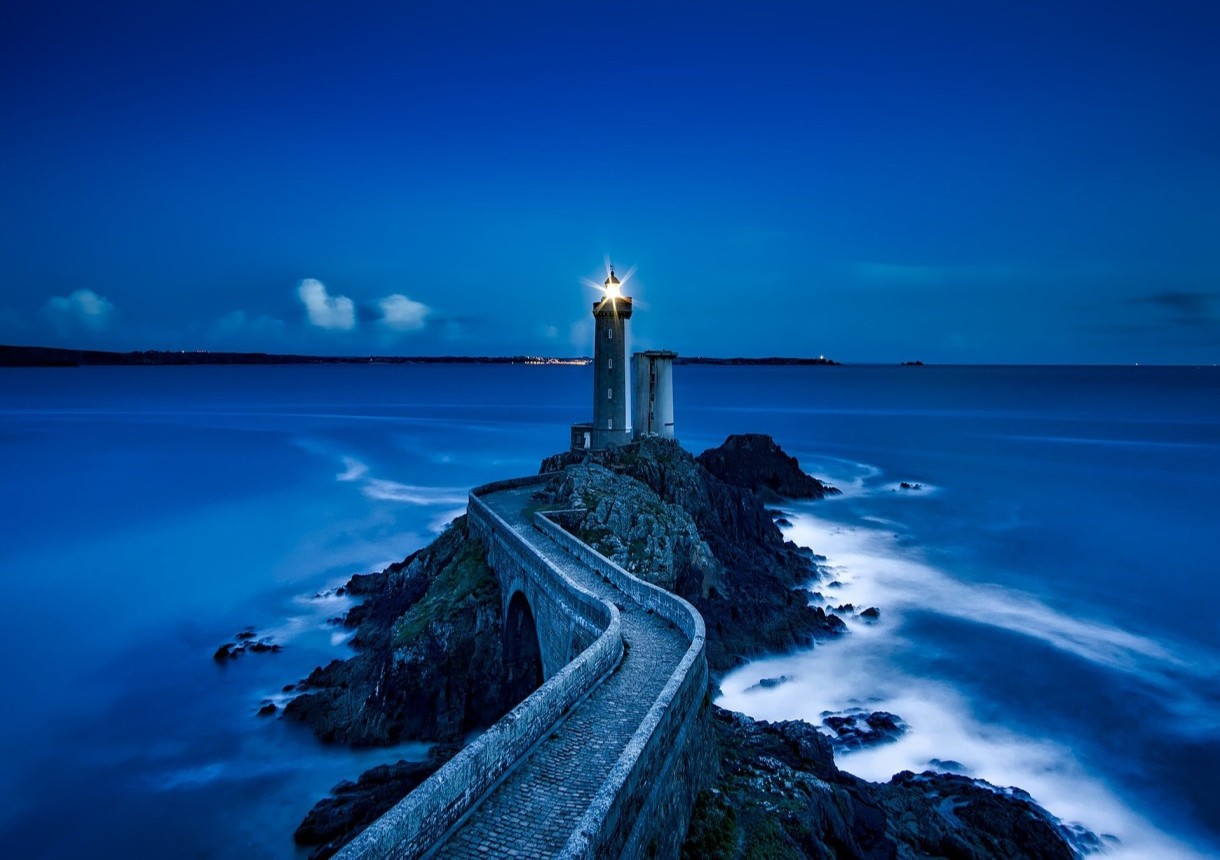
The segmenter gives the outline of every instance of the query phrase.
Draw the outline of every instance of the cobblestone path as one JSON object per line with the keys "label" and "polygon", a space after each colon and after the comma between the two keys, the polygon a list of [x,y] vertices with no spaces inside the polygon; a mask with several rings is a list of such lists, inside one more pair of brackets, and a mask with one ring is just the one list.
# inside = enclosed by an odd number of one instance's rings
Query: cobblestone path
{"label": "cobblestone path", "polygon": [[598,686],[451,834],[430,856],[440,858],[505,857],[550,858],[563,848],[591,800],[685,654],[689,644],[674,626],[645,610],[532,526],[532,517],[522,513],[535,486],[486,495],[483,500],[538,551],[582,587],[619,605],[626,652],[620,667]]}

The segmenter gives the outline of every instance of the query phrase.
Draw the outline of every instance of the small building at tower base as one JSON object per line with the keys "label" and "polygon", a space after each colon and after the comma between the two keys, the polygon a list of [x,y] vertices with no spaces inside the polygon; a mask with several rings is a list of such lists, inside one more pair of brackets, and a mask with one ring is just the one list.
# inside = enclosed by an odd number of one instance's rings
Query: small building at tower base
{"label": "small building at tower base", "polygon": [[667,350],[651,350],[632,354],[632,418],[633,438],[637,439],[647,434],[670,439],[674,438],[674,417],[672,367],[677,354]]}

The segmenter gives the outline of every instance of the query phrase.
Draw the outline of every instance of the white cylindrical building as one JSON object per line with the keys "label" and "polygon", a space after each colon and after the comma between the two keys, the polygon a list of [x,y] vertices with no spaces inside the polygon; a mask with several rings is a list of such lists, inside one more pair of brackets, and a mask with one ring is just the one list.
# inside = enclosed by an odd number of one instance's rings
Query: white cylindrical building
{"label": "white cylindrical building", "polygon": [[645,435],[655,435],[665,438],[674,438],[674,417],[672,367],[677,354],[671,351],[652,350],[633,354],[632,358],[633,376],[633,406],[632,413],[633,437],[638,438]]}

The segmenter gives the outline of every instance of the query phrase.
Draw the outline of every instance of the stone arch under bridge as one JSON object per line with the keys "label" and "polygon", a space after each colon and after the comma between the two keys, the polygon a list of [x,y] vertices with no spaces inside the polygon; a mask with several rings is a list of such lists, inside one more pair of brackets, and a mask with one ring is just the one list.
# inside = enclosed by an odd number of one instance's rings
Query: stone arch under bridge
{"label": "stone arch under bridge", "polygon": [[510,701],[520,701],[543,684],[544,679],[540,644],[533,612],[523,591],[516,591],[508,599],[504,615],[502,648],[506,679],[506,686]]}

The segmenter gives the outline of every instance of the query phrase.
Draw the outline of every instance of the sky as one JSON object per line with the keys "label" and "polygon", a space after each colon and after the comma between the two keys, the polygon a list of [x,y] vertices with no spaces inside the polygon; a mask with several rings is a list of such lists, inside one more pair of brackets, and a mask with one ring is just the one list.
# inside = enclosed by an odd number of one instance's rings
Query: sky
{"label": "sky", "polygon": [[589,355],[592,304],[608,260],[631,276],[633,346],[712,356],[823,355],[847,362],[1214,364],[1220,357],[1220,5],[1213,2],[816,2],[588,3],[54,2],[6,3],[0,41],[0,343],[115,349],[246,350],[327,354]]}

